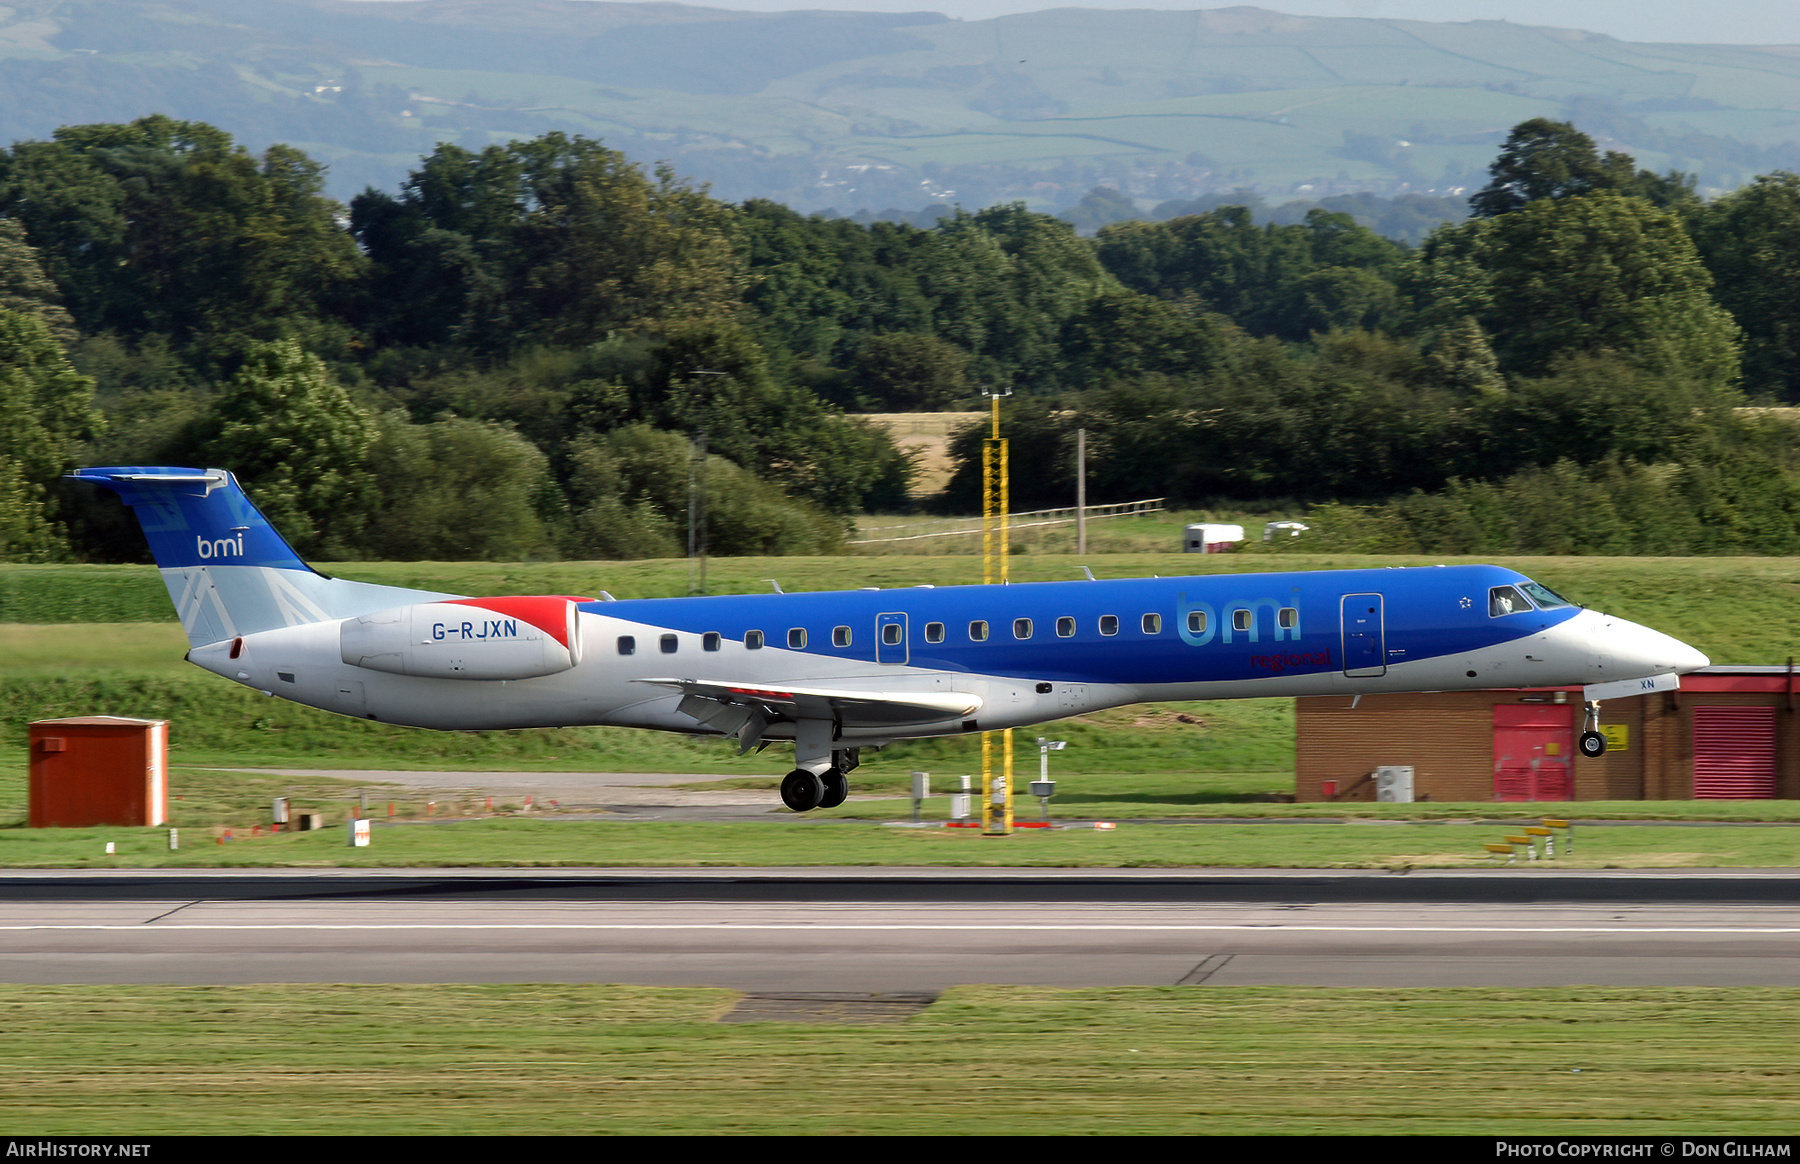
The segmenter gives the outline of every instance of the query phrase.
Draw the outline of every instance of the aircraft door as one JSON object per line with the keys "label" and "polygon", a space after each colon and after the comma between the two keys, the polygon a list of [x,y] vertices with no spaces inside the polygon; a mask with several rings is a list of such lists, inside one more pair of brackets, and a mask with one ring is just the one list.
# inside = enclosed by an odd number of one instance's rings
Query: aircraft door
{"label": "aircraft door", "polygon": [[903,612],[878,614],[876,628],[876,662],[886,664],[904,664],[908,662],[909,643],[907,614]]}
{"label": "aircraft door", "polygon": [[1347,677],[1378,677],[1385,674],[1385,641],[1383,596],[1379,594],[1352,594],[1343,596],[1341,604],[1343,671]]}

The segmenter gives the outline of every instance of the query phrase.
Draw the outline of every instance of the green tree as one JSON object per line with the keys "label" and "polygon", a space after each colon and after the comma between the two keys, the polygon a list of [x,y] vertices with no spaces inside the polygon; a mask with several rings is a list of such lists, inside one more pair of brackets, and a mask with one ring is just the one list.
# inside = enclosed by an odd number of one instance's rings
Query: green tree
{"label": "green tree", "polygon": [[734,211],[660,168],[650,177],[620,154],[594,140],[554,133],[529,141],[489,147],[478,153],[443,144],[413,172],[397,197],[370,190],[351,203],[352,228],[376,266],[374,330],[382,339],[411,344],[457,343],[485,353],[506,352],[524,342],[578,345],[601,341],[613,330],[626,329],[655,334],[669,326],[730,317],[738,308],[746,276],[733,243]]}
{"label": "green tree", "polygon": [[1483,393],[1472,410],[1471,419],[1480,436],[1476,464],[1493,477],[1530,465],[1546,466],[1565,459],[1584,466],[1617,456],[1643,463],[1686,460],[1702,447],[1709,431],[1729,422],[1730,406],[1738,402],[1736,394],[1677,370],[1658,372],[1611,353],[1569,353],[1546,376],[1516,377],[1507,391]]}
{"label": "green tree", "polygon": [[960,349],[927,333],[888,333],[868,336],[859,346],[848,374],[858,401],[868,411],[925,411],[940,409],[972,392],[966,375],[967,357]]}
{"label": "green tree", "polygon": [[0,561],[31,561],[60,556],[65,547],[53,526],[46,520],[41,489],[26,481],[17,462],[6,454],[0,454]]}
{"label": "green tree", "polygon": [[732,209],[680,181],[668,167],[658,167],[653,182],[618,153],[578,139],[565,143],[553,135],[532,144],[537,207],[523,222],[518,241],[524,277],[522,290],[533,301],[541,335],[554,342],[592,343],[616,327],[656,334],[668,326],[730,318],[738,306],[745,280],[731,238]]}
{"label": "green tree", "polygon": [[1202,311],[1198,298],[1191,295],[1179,301],[1160,299],[1120,288],[1098,296],[1065,325],[1061,343],[1071,383],[1087,386],[1149,374],[1185,375],[1206,370],[1218,359],[1223,345],[1218,319]]}
{"label": "green tree", "polygon": [[222,388],[213,412],[198,425],[189,442],[207,462],[235,472],[261,511],[303,556],[345,557],[357,555],[363,530],[377,502],[376,482],[368,467],[370,450],[378,438],[375,417],[358,405],[318,358],[307,353],[293,340],[252,346],[242,367]]}
{"label": "green tree", "polygon": [[1100,230],[1095,249],[1106,269],[1132,290],[1167,299],[1195,296],[1206,309],[1227,317],[1251,333],[1304,341],[1314,332],[1339,327],[1367,327],[1391,314],[1397,302],[1393,282],[1402,265],[1402,248],[1357,224],[1349,215],[1312,209],[1301,223],[1257,227],[1245,206],[1228,207],[1159,224],[1126,223]]}
{"label": "green tree", "polygon": [[839,515],[857,512],[869,496],[902,493],[911,468],[885,431],[849,422],[803,388],[776,380],[752,333],[735,323],[722,321],[672,327],[635,390],[642,417],[661,427],[688,434],[706,431],[708,448],[793,495]]}
{"label": "green tree", "polygon": [[1681,371],[1703,383],[1722,386],[1735,380],[1738,372],[1737,327],[1710,296],[1711,279],[1676,216],[1640,199],[1607,193],[1537,202],[1495,221],[1484,263],[1494,279],[1493,317],[1486,321],[1503,365],[1528,373],[1546,370],[1560,353],[1613,350],[1657,370]]}
{"label": "green tree", "polygon": [[932,299],[937,334],[971,353],[973,375],[991,382],[1018,379],[1028,388],[1060,384],[1063,373],[1059,341],[1062,326],[1112,283],[1089,247],[1065,221],[1029,212],[1022,203],[994,206],[975,214],[960,212],[940,223],[922,259],[921,289]]}
{"label": "green tree", "polygon": [[407,423],[404,413],[391,413],[379,418],[379,437],[370,450],[369,467],[381,500],[361,540],[362,548],[376,557],[398,560],[519,560],[544,554],[551,546],[540,512],[553,491],[544,454],[506,426],[453,417],[422,425]]}
{"label": "green tree", "polygon": [[45,323],[55,341],[66,350],[79,339],[72,318],[62,306],[60,293],[45,273],[36,253],[26,240],[23,226],[16,219],[0,218],[0,309],[35,316]]}
{"label": "green tree", "polygon": [[1613,151],[1601,158],[1591,138],[1568,123],[1535,117],[1514,127],[1489,170],[1491,182],[1469,199],[1474,215],[1487,219],[1517,210],[1534,201],[1574,196],[1628,185],[1634,175],[1631,157]]}
{"label": "green tree", "polygon": [[1316,269],[1292,281],[1287,298],[1287,321],[1281,332],[1290,336],[1302,329],[1308,334],[1339,329],[1368,329],[1385,322],[1395,314],[1399,297],[1392,282],[1370,270],[1352,267],[1330,266]]}
{"label": "green tree", "polygon": [[77,453],[102,428],[103,420],[93,406],[93,382],[75,371],[42,318],[0,308],[0,455],[8,459],[28,489],[39,490],[74,466]]}
{"label": "green tree", "polygon": [[1546,374],[1561,357],[1610,351],[1653,372],[1680,372],[1700,383],[1718,387],[1733,382],[1738,372],[1737,327],[1709,294],[1712,280],[1678,218],[1640,198],[1605,192],[1534,201],[1511,213],[1442,230],[1433,236],[1408,276],[1413,301],[1427,305],[1418,322],[1443,325],[1472,315],[1490,338],[1503,371],[1527,375]]}
{"label": "green tree", "polygon": [[1783,172],[1767,175],[1705,207],[1695,222],[1696,245],[1714,281],[1714,295],[1744,331],[1744,378],[1748,391],[1792,402],[1800,401],[1800,175]]}
{"label": "green tree", "polygon": [[0,308],[0,558],[55,556],[66,552],[59,500],[48,491],[52,481],[76,466],[79,451],[102,431],[103,419],[93,405],[93,381],[74,370],[43,317]]}
{"label": "green tree", "polygon": [[1142,217],[1135,203],[1129,196],[1114,188],[1106,186],[1096,186],[1076,203],[1058,215],[1082,233],[1090,233],[1105,225],[1116,222],[1136,219]]}
{"label": "green tree", "polygon": [[[676,434],[635,425],[577,442],[569,488],[572,516],[566,548],[571,557],[618,558],[674,555],[685,551],[690,481],[696,469],[694,446]],[[817,508],[783,494],[777,487],[726,459],[714,456],[703,461],[706,537],[709,552],[717,555],[814,554],[841,551],[844,525]]]}
{"label": "green tree", "polygon": [[1425,355],[1428,371],[1433,381],[1459,397],[1474,397],[1505,391],[1505,381],[1499,370],[1497,359],[1480,325],[1471,317],[1465,315],[1432,333]]}
{"label": "green tree", "polygon": [[0,212],[20,220],[82,332],[112,331],[133,337],[163,332],[181,343],[304,335],[317,343],[325,336],[362,264],[352,238],[337,225],[338,206],[322,196],[322,167],[291,147],[275,145],[257,159],[214,126],[156,115],[128,123],[64,127],[51,142],[20,143],[0,157]]}

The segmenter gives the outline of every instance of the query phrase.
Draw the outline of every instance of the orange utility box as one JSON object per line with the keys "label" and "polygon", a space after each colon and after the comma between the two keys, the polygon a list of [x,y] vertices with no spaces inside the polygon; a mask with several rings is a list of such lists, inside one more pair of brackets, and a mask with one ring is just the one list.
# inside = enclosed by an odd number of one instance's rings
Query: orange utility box
{"label": "orange utility box", "polygon": [[149,826],[164,824],[168,814],[167,775],[168,721],[92,716],[33,722],[29,726],[29,799],[28,824],[32,827],[82,827],[100,825]]}

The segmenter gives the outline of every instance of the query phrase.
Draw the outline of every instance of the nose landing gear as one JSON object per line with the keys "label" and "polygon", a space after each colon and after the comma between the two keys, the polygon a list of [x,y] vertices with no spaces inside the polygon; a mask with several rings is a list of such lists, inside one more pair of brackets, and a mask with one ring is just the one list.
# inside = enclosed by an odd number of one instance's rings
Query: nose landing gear
{"label": "nose landing gear", "polygon": [[1589,758],[1597,758],[1605,754],[1607,747],[1606,738],[1599,730],[1600,705],[1598,701],[1586,701],[1584,727],[1578,738],[1578,749],[1583,756]]}

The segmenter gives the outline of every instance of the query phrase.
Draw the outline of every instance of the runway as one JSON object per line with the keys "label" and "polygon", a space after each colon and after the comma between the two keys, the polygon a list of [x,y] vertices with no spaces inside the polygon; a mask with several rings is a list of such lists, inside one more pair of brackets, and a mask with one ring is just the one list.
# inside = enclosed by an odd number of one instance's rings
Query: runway
{"label": "runway", "polygon": [[1800,985],[1800,875],[1791,872],[1390,874],[1377,872],[761,869],[757,870],[357,871],[10,872],[0,877],[0,981],[17,983],[586,982],[719,986],[754,992],[922,992],[975,982],[1055,986],[1312,984],[1369,987],[1628,985],[1699,986]]}

